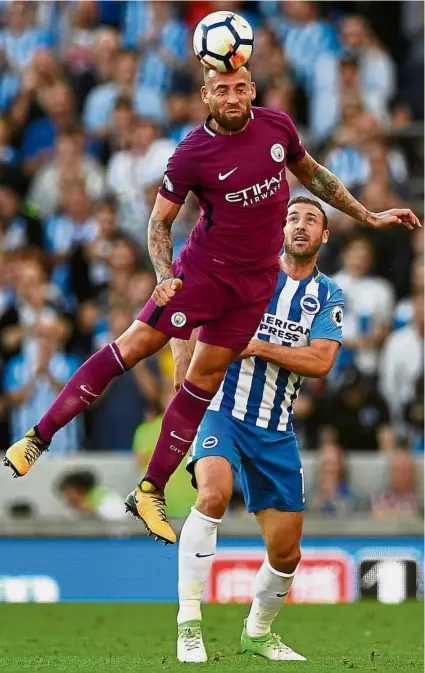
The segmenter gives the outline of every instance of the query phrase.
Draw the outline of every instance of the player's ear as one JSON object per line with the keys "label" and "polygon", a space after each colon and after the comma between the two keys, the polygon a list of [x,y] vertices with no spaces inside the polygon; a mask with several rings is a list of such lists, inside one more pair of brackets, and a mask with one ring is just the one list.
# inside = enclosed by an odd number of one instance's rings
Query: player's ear
{"label": "player's ear", "polygon": [[329,236],[329,229],[324,229],[322,233],[322,244],[326,244],[328,242]]}
{"label": "player's ear", "polygon": [[252,101],[255,100],[256,96],[256,86],[255,82],[251,82],[251,99]]}
{"label": "player's ear", "polygon": [[207,101],[207,90],[205,86],[202,86],[201,89],[201,98],[204,104],[205,103],[206,105]]}

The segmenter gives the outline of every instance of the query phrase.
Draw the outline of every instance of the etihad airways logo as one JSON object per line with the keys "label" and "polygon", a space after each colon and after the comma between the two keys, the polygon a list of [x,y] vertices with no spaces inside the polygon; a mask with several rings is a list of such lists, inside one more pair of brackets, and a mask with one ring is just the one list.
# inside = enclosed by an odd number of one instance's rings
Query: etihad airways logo
{"label": "etihad airways logo", "polygon": [[281,169],[277,176],[267,179],[262,183],[258,183],[247,188],[236,192],[229,193],[224,196],[229,203],[242,203],[243,206],[249,206],[271,197],[280,189],[284,175],[284,169]]}

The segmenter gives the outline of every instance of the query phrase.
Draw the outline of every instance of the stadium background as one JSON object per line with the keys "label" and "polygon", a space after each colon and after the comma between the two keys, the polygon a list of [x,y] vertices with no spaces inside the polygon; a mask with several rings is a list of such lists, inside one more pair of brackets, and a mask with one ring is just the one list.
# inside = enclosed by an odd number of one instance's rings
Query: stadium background
{"label": "stadium background", "polygon": [[[242,13],[256,29],[256,51],[251,63],[258,88],[257,104],[284,110],[294,117],[308,151],[330,168],[371,211],[407,204],[423,219],[423,4],[419,2],[386,2],[384,16],[379,2],[0,2],[0,354],[1,360],[0,451],[33,424],[81,361],[124,330],[150,294],[154,283],[146,248],[147,221],[166,162],[176,144],[206,116],[198,92],[203,73],[190,50],[191,33],[198,20],[211,11],[228,8]],[[423,233],[396,229],[374,235],[328,207],[332,238],[320,258],[320,269],[338,279],[346,294],[345,344],[329,380],[307,382],[295,412],[304,460],[308,501],[303,566],[291,600],[302,602],[341,602],[367,596],[394,604],[423,593],[422,490],[423,446]],[[172,393],[172,360],[167,349],[118,380],[91,413],[57,435],[50,452],[24,480],[14,481],[4,469],[0,477],[0,602],[76,600],[176,600],[176,548],[161,549],[146,539],[137,523],[123,517],[122,499],[134,485],[154,446],[162,411]],[[237,488],[207,594],[213,601],[247,600],[262,548],[254,522],[246,514]],[[182,467],[169,486],[169,513],[178,519],[186,513],[194,497]],[[174,227],[175,254],[196,222],[196,205],[189,199]],[[290,176],[292,196],[303,192]]]}

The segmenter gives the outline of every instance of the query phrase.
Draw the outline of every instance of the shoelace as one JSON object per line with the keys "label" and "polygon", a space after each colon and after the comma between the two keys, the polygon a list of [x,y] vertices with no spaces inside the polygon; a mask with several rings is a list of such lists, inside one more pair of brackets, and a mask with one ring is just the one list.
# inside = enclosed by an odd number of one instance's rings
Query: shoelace
{"label": "shoelace", "polygon": [[162,522],[167,521],[165,511],[165,500],[160,496],[154,495],[153,498],[155,506],[159,515],[160,519]]}
{"label": "shoelace", "polygon": [[199,629],[195,629],[188,627],[184,627],[186,628],[182,629],[181,636],[185,641],[186,646],[188,650],[193,650],[198,648],[200,644],[199,642],[200,634]]}
{"label": "shoelace", "polygon": [[283,654],[288,654],[292,653],[292,652],[291,648],[282,643],[281,638],[278,634],[273,633],[272,636],[274,640],[273,649],[285,653]]}
{"label": "shoelace", "polygon": [[49,450],[44,446],[44,442],[35,436],[30,442],[28,446],[25,451],[25,458],[31,466],[40,456],[44,451]]}

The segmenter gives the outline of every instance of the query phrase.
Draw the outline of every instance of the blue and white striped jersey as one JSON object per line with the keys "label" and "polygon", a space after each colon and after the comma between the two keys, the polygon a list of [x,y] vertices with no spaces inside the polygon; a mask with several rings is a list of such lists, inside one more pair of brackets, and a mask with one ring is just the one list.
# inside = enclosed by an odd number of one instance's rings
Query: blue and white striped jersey
{"label": "blue and white striped jersey", "polygon": [[[284,346],[297,347],[307,346],[313,339],[329,339],[342,343],[342,328],[344,301],[342,292],[335,281],[320,273],[316,267],[313,275],[301,281],[294,280],[285,273],[281,271],[276,289],[268,308],[257,330],[255,338]],[[247,423],[270,430],[292,432],[293,406],[304,378],[299,375],[257,357],[253,357],[242,361],[232,363],[228,370],[222,385],[210,405],[211,410],[223,412]]]}

